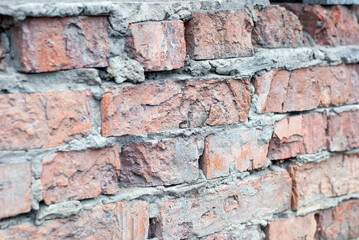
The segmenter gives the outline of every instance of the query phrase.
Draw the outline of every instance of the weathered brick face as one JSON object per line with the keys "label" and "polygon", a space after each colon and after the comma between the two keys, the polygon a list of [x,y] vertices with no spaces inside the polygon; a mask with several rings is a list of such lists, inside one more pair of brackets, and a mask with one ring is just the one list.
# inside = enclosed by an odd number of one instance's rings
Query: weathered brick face
{"label": "weathered brick face", "polygon": [[230,166],[235,162],[236,169],[241,172],[243,171],[257,169],[263,166],[266,159],[268,148],[268,143],[258,141],[261,135],[265,135],[262,130],[253,129],[251,130],[233,130],[230,132],[226,132],[215,135],[211,135],[206,138],[204,152],[201,161],[201,168],[208,179],[211,179],[224,176],[228,176],[230,173]]}
{"label": "weathered brick face", "polygon": [[69,17],[67,18],[28,18],[17,28],[12,28],[12,38],[15,42],[14,49],[20,62],[22,71],[27,72],[44,72],[55,71],[63,69],[68,69],[88,67],[104,67],[108,66],[107,59],[109,55],[108,24],[106,17]]}
{"label": "weathered brick face", "polygon": [[253,43],[266,48],[293,47],[298,47],[303,46],[308,44],[303,34],[303,28],[297,16],[284,8],[277,5],[271,5],[273,6],[268,6],[259,12],[258,13],[258,20],[256,23],[252,35]]}
{"label": "weathered brick face", "polygon": [[9,217],[17,215],[23,213],[29,212],[31,208],[31,203],[30,199],[31,195],[31,165],[27,162],[21,162],[23,163],[0,164],[0,219]]}
{"label": "weathered brick face", "polygon": [[194,13],[192,19],[186,23],[186,38],[188,54],[194,59],[199,60],[221,58],[227,58],[245,56],[249,56],[253,54],[253,47],[251,41],[251,33],[253,26],[252,16],[247,11],[205,11],[207,12]]}
{"label": "weathered brick face", "polygon": [[223,229],[226,224],[239,224],[260,217],[275,213],[279,213],[289,208],[290,204],[290,199],[291,181],[287,172],[282,171],[270,172],[256,179],[243,181],[230,185],[225,185],[215,188],[213,192],[209,191],[206,195],[193,198],[183,198],[166,200],[160,203],[160,222],[163,234],[163,239],[182,238],[198,237],[214,233]]}
{"label": "weathered brick face", "polygon": [[285,4],[284,6],[295,13],[299,18],[303,26],[304,30],[310,34],[318,45],[330,45],[334,46],[343,45],[353,45],[359,43],[359,25],[356,14],[344,6],[336,6],[326,7],[317,5]]}
{"label": "weathered brick face", "polygon": [[41,240],[50,239],[112,239],[120,240],[133,239],[145,240],[147,236],[148,230],[149,212],[148,214],[149,205],[145,202],[127,202],[126,201],[113,204],[109,204],[97,206],[89,210],[82,211],[80,215],[72,218],[71,220],[65,219],[56,219],[47,221],[42,225],[37,227],[29,223],[12,226],[6,229],[0,231],[0,238],[5,240],[18,239],[37,239]]}
{"label": "weathered brick face", "polygon": [[42,174],[41,178],[43,191],[43,197],[46,204],[65,201],[72,199],[82,199],[95,198],[100,194],[115,194],[118,190],[118,179],[121,166],[119,156],[119,151],[118,147],[104,148],[106,149],[68,152],[60,152],[45,156],[42,162]]}
{"label": "weathered brick face", "polygon": [[330,151],[340,151],[353,149],[359,147],[359,134],[357,124],[359,116],[359,111],[357,110],[355,111],[343,112],[336,115],[329,116],[328,121],[329,146]]}
{"label": "weathered brick face", "polygon": [[258,109],[260,113],[269,112],[287,112],[308,110],[320,107],[338,106],[348,104],[357,103],[359,100],[356,93],[359,85],[359,65],[340,65],[334,66],[313,67],[295,70],[291,72],[284,70],[269,72],[255,79],[255,86],[258,97]]}
{"label": "weathered brick face", "polygon": [[[176,141],[166,141],[153,145],[149,143],[130,144],[123,147],[120,155],[122,167],[120,177],[121,185],[128,186],[154,186],[180,184],[180,183],[193,181],[197,179],[199,174],[197,160],[198,154],[196,154],[197,148],[195,141],[188,141],[187,144]],[[179,155],[185,156],[185,158],[179,158]]]}
{"label": "weathered brick face", "polygon": [[316,230],[317,226],[314,214],[310,214],[303,217],[293,217],[270,223],[267,227],[265,231],[266,231],[266,239],[270,240],[271,239],[275,240],[296,239],[315,239]]}
{"label": "weathered brick face", "polygon": [[63,145],[73,139],[80,138],[90,132],[92,128],[92,114],[91,93],[86,91],[70,91],[68,92],[36,93],[32,94],[10,94],[0,95],[0,129],[0,149],[21,149],[48,148]]}
{"label": "weathered brick face", "polygon": [[313,113],[286,118],[275,123],[273,135],[269,145],[268,154],[268,158],[275,160],[285,159],[294,157],[300,154],[309,154],[314,153],[321,149],[326,149],[326,131],[327,119],[325,113]]}
{"label": "weathered brick face", "polygon": [[321,239],[326,239],[330,240],[339,239],[354,239],[359,237],[359,200],[353,200],[341,204],[336,207],[332,209],[325,210],[319,214],[318,229],[319,227],[318,236]]}
{"label": "weathered brick face", "polygon": [[184,25],[182,21],[178,20],[177,21],[157,22],[138,23],[132,24],[129,27],[131,34],[128,42],[129,52],[133,54],[137,61],[143,64],[146,71],[155,71],[177,69],[183,67],[186,53],[186,44],[184,38]]}
{"label": "weathered brick face", "polygon": [[304,206],[308,206],[318,204],[320,199],[333,197],[358,192],[359,190],[359,181],[357,173],[359,169],[359,155],[338,155],[322,162],[309,164],[303,166],[289,167],[288,170],[293,180],[293,193],[292,209],[298,209]]}
{"label": "weathered brick face", "polygon": [[156,132],[173,129],[232,124],[245,121],[247,119],[251,98],[250,85],[248,80],[231,79],[229,80],[212,80],[190,81],[174,81],[159,83],[148,83],[138,86],[129,86],[106,91],[101,103],[102,119],[102,136],[119,136],[129,134],[135,134]]}

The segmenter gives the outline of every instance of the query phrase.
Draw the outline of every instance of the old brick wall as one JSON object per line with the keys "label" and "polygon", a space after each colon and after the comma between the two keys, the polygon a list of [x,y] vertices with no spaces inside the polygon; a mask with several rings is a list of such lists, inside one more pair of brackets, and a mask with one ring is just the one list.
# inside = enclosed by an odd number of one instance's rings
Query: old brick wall
{"label": "old brick wall", "polygon": [[55,1],[38,2],[18,1],[0,1],[0,239],[153,239],[200,239],[204,240],[255,239],[356,239],[359,235],[359,5],[344,5],[270,4],[268,0],[138,1]]}

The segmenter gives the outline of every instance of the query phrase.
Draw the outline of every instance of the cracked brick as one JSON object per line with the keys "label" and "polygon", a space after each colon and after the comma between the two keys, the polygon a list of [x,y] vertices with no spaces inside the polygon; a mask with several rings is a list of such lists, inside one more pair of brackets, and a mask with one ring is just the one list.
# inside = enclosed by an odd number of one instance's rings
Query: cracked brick
{"label": "cracked brick", "polygon": [[251,97],[250,84],[248,79],[238,79],[220,80],[217,79],[213,80],[169,81],[158,83],[150,83],[134,86],[127,86],[120,88],[106,90],[101,103],[102,123],[102,136],[119,136],[129,134],[136,134],[156,132],[181,128],[188,128],[208,126],[232,124],[242,122],[247,119],[250,106]]}
{"label": "cracked brick", "polygon": [[92,150],[65,152],[60,152],[53,154],[46,155],[42,161],[42,172],[41,179],[43,191],[43,197],[46,204],[48,205],[52,203],[61,202],[72,199],[82,200],[81,199],[95,198],[100,194],[114,194],[118,192],[118,179],[121,166],[119,156],[119,150],[117,146],[96,150]]}

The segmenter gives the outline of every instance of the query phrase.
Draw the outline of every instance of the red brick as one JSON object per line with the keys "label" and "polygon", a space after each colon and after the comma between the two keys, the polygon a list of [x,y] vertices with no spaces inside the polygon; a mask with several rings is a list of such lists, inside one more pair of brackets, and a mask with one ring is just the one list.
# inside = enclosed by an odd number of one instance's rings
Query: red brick
{"label": "red brick", "polygon": [[251,34],[253,26],[252,16],[247,11],[231,11],[210,11],[194,13],[192,19],[186,23],[186,35],[187,51],[191,58],[198,60],[222,58],[228,58],[244,56],[249,56],[253,54],[253,47],[251,41]]}
{"label": "red brick", "polygon": [[109,55],[108,25],[107,17],[89,17],[82,16],[78,17],[54,18],[27,18],[19,27],[11,29],[11,39],[15,44],[14,50],[16,50],[21,66],[21,70],[25,72],[47,72],[68,69],[90,67],[105,67],[108,65],[107,58]]}
{"label": "red brick", "polygon": [[359,110],[355,111],[344,112],[334,115],[329,116],[328,121],[329,148],[332,151],[341,151],[348,150],[359,147],[359,131],[358,124],[359,114]]}
{"label": "red brick", "polygon": [[285,112],[309,110],[320,107],[336,106],[355,103],[359,102],[359,97],[357,93],[359,86],[359,65],[339,65],[337,66],[329,66],[313,67],[295,70],[291,72],[284,70],[269,72],[255,79],[255,86],[258,97],[258,111],[262,113],[267,112]]}
{"label": "red brick", "polygon": [[231,124],[245,121],[247,119],[251,98],[250,85],[248,80],[231,79],[229,80],[203,80],[181,81],[170,81],[158,83],[149,83],[133,86],[127,86],[113,90],[108,89],[104,95],[101,103],[102,119],[102,136],[119,136],[129,134],[135,134],[155,132],[180,128],[208,126]]}
{"label": "red brick", "polygon": [[304,30],[312,36],[316,44],[336,46],[341,45],[355,45],[359,43],[359,24],[357,18],[354,13],[349,10],[348,7],[335,5],[337,6],[326,7],[317,5],[310,5],[286,4],[284,6],[297,15],[302,23]]}
{"label": "red brick", "polygon": [[0,114],[0,131],[0,149],[15,149],[38,148],[48,148],[63,145],[71,140],[81,137],[91,131],[92,127],[92,109],[91,98],[92,94],[89,92],[71,92],[34,93],[36,94],[8,94],[0,95]]}
{"label": "red brick", "polygon": [[[198,158],[196,153],[192,158],[191,152],[195,152],[196,148],[195,143],[189,141],[187,145],[182,148],[177,149],[180,143],[173,140],[160,142],[155,145],[148,143],[129,144],[122,147],[121,155],[120,155],[122,167],[120,177],[121,185],[128,186],[149,186],[170,185],[193,181],[198,178],[198,168],[197,164]],[[184,156],[182,159],[178,159],[178,155]],[[182,152],[183,148],[186,152]]]}
{"label": "red brick", "polygon": [[68,219],[56,219],[46,221],[43,225],[35,226],[30,223],[25,223],[21,225],[11,226],[9,228],[0,230],[0,239],[5,240],[10,240],[17,239],[21,240],[30,239],[44,240],[49,239],[85,239],[89,240],[102,239],[127,240],[128,239],[147,239],[149,215],[148,210],[148,204],[144,202],[122,202],[115,204],[109,204],[101,206],[97,206],[90,210],[85,210],[81,212],[79,216],[75,216]]}
{"label": "red brick", "polygon": [[318,219],[318,235],[319,239],[333,240],[338,239],[357,239],[359,236],[359,200],[353,200],[341,204],[333,209],[323,210],[325,211],[320,212]]}
{"label": "red brick", "polygon": [[65,201],[71,199],[81,199],[96,198],[100,193],[107,194],[115,194],[118,190],[118,179],[121,166],[119,156],[119,150],[117,146],[96,150],[91,150],[67,152],[60,152],[48,155],[43,158],[41,179],[43,191],[43,197],[46,204]]}
{"label": "red brick", "polygon": [[271,240],[280,240],[297,239],[301,239],[314,240],[317,226],[314,214],[310,214],[303,217],[293,217],[270,223],[265,230],[266,234],[266,239]]}
{"label": "red brick", "polygon": [[222,230],[225,226],[232,225],[236,225],[258,218],[264,217],[275,213],[279,213],[286,210],[290,207],[290,202],[291,180],[287,171],[267,172],[267,173],[261,176],[228,185],[223,185],[219,187],[205,191],[199,196],[191,198],[182,198],[165,200],[159,204],[160,210],[159,224],[161,225],[163,239],[179,239],[205,236]]}
{"label": "red brick", "polygon": [[297,16],[292,13],[284,8],[277,5],[270,5],[265,8],[259,12],[258,16],[258,20],[255,25],[252,35],[253,43],[266,48],[294,47],[299,47],[308,44],[303,34],[303,28]]}
{"label": "red brick", "polygon": [[31,209],[31,168],[30,163],[26,162],[21,162],[23,163],[0,164],[0,219],[3,218],[14,216],[18,214],[29,212]]}
{"label": "red brick", "polygon": [[237,229],[224,234],[217,234],[213,236],[206,238],[205,240],[253,240],[262,240],[262,233],[260,227],[261,226],[246,226],[242,228],[238,227]]}
{"label": "red brick", "polygon": [[208,136],[205,141],[205,146],[200,166],[204,173],[207,179],[211,179],[229,175],[231,165],[235,163],[237,170],[241,172],[243,171],[257,169],[263,166],[266,159],[268,148],[268,144],[263,143],[258,141],[258,137],[262,134],[262,131],[255,129],[245,131],[235,130],[215,135]]}
{"label": "red brick", "polygon": [[359,165],[359,155],[338,155],[322,162],[309,164],[302,166],[288,167],[288,170],[293,180],[293,196],[292,209],[296,210],[304,206],[320,206],[320,200],[327,198],[339,196],[354,193],[359,191],[359,181],[358,177]]}
{"label": "red brick", "polygon": [[127,47],[127,51],[133,54],[137,61],[143,64],[145,71],[154,71],[178,69],[184,66],[184,62],[186,55],[186,45],[184,37],[184,24],[180,19],[175,21],[155,22],[134,23],[129,26],[131,36],[128,41]]}
{"label": "red brick", "polygon": [[310,114],[300,115],[283,119],[275,123],[273,135],[269,143],[268,158],[275,160],[285,159],[297,156],[299,154],[308,154],[315,153],[321,149],[326,149],[326,133],[327,119],[325,113],[314,113]]}

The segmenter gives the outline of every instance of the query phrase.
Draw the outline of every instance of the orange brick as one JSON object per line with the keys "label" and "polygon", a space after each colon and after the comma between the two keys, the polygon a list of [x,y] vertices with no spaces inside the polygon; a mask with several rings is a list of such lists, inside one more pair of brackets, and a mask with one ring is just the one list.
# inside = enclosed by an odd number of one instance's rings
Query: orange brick
{"label": "orange brick", "polygon": [[233,131],[208,136],[205,141],[205,145],[200,167],[203,171],[207,179],[211,179],[229,175],[231,163],[235,163],[237,171],[243,171],[257,169],[263,166],[266,159],[268,148],[268,144],[262,143],[258,141],[262,131],[255,129],[246,131],[234,130]]}
{"label": "orange brick", "polygon": [[359,110],[355,111],[343,112],[336,115],[329,116],[328,121],[328,126],[329,144],[328,146],[331,151],[341,151],[348,150],[359,147],[359,131],[358,124],[359,114]]}
{"label": "orange brick", "polygon": [[340,65],[336,66],[327,66],[313,67],[295,70],[291,72],[284,70],[269,72],[255,79],[255,86],[258,97],[258,111],[262,113],[267,112],[287,112],[308,110],[323,107],[337,106],[359,102],[359,97],[355,90],[359,87],[359,65]]}
{"label": "orange brick", "polygon": [[116,204],[109,204],[101,206],[97,206],[90,210],[85,210],[81,212],[79,216],[75,216],[69,219],[60,219],[48,220],[43,224],[36,227],[30,223],[25,223],[21,225],[11,226],[5,229],[0,229],[0,239],[4,240],[23,239],[35,239],[39,240],[56,239],[85,239],[89,240],[102,239],[127,240],[130,239],[143,240],[147,239],[149,216],[148,210],[149,206],[144,202],[121,202]]}
{"label": "orange brick", "polygon": [[308,114],[291,117],[283,119],[275,123],[273,135],[269,144],[268,157],[272,160],[286,159],[289,158],[294,157],[299,154],[309,154],[317,152],[320,149],[326,149],[326,131],[327,121],[325,113],[315,113],[311,114]]}
{"label": "orange brick", "polygon": [[310,214],[303,217],[293,217],[270,223],[265,230],[266,234],[266,239],[271,240],[276,240],[305,239],[312,240],[316,239],[315,236],[317,226],[314,214]]}
{"label": "orange brick", "polygon": [[63,69],[68,69],[90,67],[105,67],[108,65],[107,58],[109,55],[108,25],[107,17],[89,17],[81,16],[79,17],[53,18],[27,18],[19,27],[11,29],[11,40],[13,41],[18,58],[21,64],[21,70],[25,72],[44,72],[55,71]]}
{"label": "orange brick", "polygon": [[96,150],[91,150],[67,152],[60,152],[48,155],[43,158],[41,179],[44,199],[45,203],[49,205],[50,203],[60,202],[72,199],[82,199],[95,198],[100,194],[115,194],[118,190],[118,179],[121,166],[119,156],[119,149],[117,146]]}
{"label": "orange brick", "polygon": [[318,238],[321,239],[333,240],[340,239],[357,239],[359,236],[359,200],[353,200],[341,204],[336,207],[332,209],[325,210],[319,213],[318,218]]}
{"label": "orange brick", "polygon": [[129,48],[126,50],[133,54],[137,61],[143,64],[145,71],[154,71],[178,69],[184,66],[184,62],[186,55],[186,45],[184,37],[184,24],[180,19],[175,21],[136,23],[130,24],[129,28],[131,35],[129,39],[127,47]]}
{"label": "orange brick", "polygon": [[67,92],[35,93],[33,94],[8,94],[0,95],[0,112],[4,114],[0,114],[0,149],[16,149],[39,148],[48,148],[63,145],[69,141],[87,134],[92,130],[92,114],[91,93],[86,91],[69,91]]}
{"label": "orange brick", "polygon": [[247,11],[233,11],[227,10],[225,11],[207,11],[194,13],[192,19],[186,23],[186,39],[188,54],[194,59],[198,60],[222,58],[228,58],[244,56],[249,56],[253,54],[253,48],[251,40],[251,34],[253,26],[252,16]]}
{"label": "orange brick", "polygon": [[251,98],[250,85],[248,80],[231,79],[229,80],[216,80],[168,81],[160,83],[148,83],[135,86],[127,86],[113,90],[109,89],[105,93],[101,103],[102,121],[102,136],[119,136],[129,134],[134,134],[147,133],[182,128],[232,124],[245,121],[248,115]]}
{"label": "orange brick", "polygon": [[30,163],[26,162],[21,162],[23,163],[0,164],[0,219],[17,215],[21,213],[25,213],[31,211],[31,168]]}
{"label": "orange brick", "polygon": [[296,210],[302,207],[320,204],[320,200],[324,200],[327,198],[339,196],[354,193],[359,191],[359,181],[358,177],[359,165],[359,155],[338,155],[322,162],[309,164],[302,166],[289,167],[288,170],[293,180],[293,196],[292,209]]}

